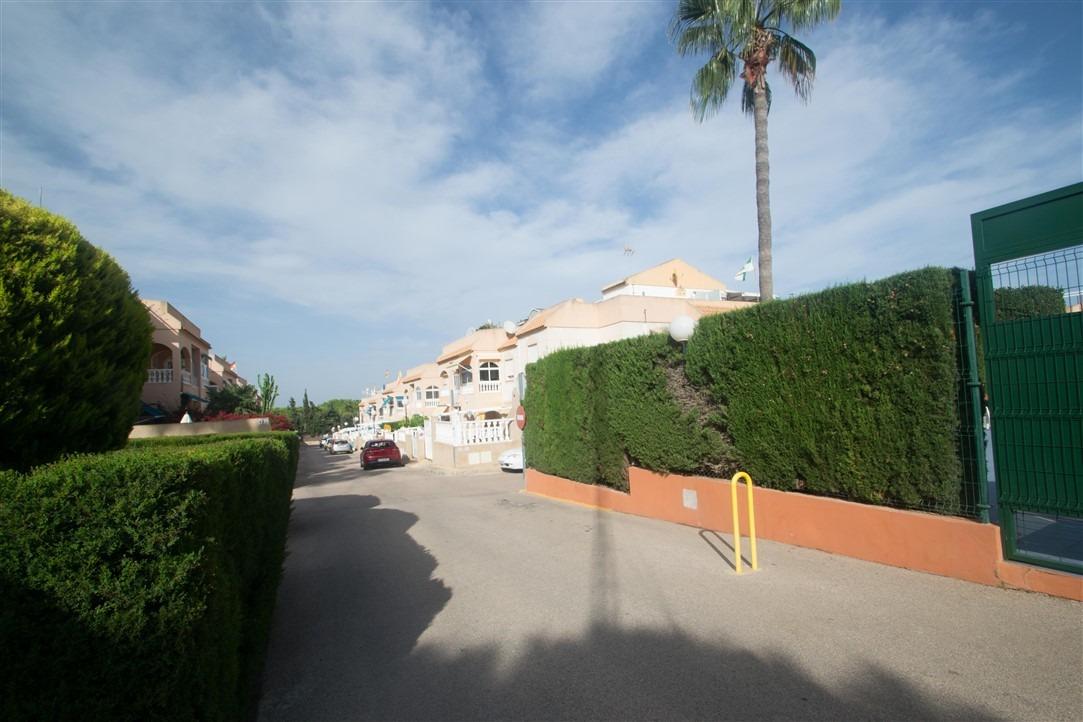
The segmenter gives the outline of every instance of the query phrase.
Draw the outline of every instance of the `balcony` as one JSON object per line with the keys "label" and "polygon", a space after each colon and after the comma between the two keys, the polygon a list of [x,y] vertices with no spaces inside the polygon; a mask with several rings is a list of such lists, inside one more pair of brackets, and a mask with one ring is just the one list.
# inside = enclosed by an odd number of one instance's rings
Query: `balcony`
{"label": "balcony", "polygon": [[500,391],[500,381],[479,381],[479,393],[492,393]]}
{"label": "balcony", "polygon": [[182,384],[191,386],[193,385],[192,376],[191,372],[187,370],[181,370],[181,378]]}
{"label": "balcony", "polygon": [[147,370],[147,379],[146,383],[158,384],[173,383],[173,369],[168,368],[162,369],[152,368]]}

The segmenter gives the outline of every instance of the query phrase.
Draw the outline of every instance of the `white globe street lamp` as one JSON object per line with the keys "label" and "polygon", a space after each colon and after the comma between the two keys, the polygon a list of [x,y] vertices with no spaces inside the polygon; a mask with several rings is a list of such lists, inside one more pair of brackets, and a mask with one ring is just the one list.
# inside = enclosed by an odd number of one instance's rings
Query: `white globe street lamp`
{"label": "white globe street lamp", "polygon": [[696,323],[691,317],[684,315],[680,315],[673,319],[669,326],[669,333],[672,339],[677,342],[682,344],[688,341],[694,332]]}

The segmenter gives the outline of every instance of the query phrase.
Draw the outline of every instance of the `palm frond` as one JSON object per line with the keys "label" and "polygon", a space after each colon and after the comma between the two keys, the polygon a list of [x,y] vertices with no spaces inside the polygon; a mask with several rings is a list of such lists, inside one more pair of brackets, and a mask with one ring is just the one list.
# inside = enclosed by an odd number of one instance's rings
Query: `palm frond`
{"label": "palm frond", "polygon": [[841,0],[781,0],[778,4],[777,20],[780,26],[786,21],[793,30],[797,31],[813,27],[824,21],[834,19],[838,14],[841,8]]}
{"label": "palm frond", "polygon": [[777,50],[778,54],[777,58],[780,71],[791,83],[797,96],[803,101],[807,102],[811,92],[816,70],[816,56],[810,48],[786,33],[779,31],[776,35]]}
{"label": "palm frond", "polygon": [[690,105],[693,115],[697,121],[701,122],[721,108],[730,89],[737,77],[737,57],[727,49],[722,49],[711,58],[696,74],[693,79],[690,97]]}
{"label": "palm frond", "polygon": [[[679,46],[683,43],[681,37],[694,28],[713,28],[719,38],[715,47],[725,46],[732,50],[736,50],[746,41],[755,25],[757,4],[755,0],[679,0],[677,9],[669,26],[668,33],[670,40]],[[710,39],[708,33],[696,31],[684,44],[690,45],[696,42]],[[700,46],[699,51],[708,49]],[[687,52],[696,52],[690,48]]]}
{"label": "palm frond", "polygon": [[715,53],[727,44],[718,26],[708,25],[695,25],[684,28],[673,40],[677,51],[681,56],[705,53]]}

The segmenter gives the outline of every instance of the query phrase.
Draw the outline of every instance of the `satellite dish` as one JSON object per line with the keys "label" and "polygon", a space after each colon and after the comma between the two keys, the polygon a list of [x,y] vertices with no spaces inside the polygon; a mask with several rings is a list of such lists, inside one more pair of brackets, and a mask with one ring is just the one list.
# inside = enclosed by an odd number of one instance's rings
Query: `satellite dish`
{"label": "satellite dish", "polygon": [[514,321],[509,320],[504,322],[503,329],[507,335],[514,335],[517,326]]}

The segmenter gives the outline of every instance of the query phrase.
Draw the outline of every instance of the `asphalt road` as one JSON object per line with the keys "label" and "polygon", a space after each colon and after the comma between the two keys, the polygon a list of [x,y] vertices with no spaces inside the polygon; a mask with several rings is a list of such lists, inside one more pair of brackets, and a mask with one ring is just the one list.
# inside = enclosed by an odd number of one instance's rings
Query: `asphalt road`
{"label": "asphalt road", "polygon": [[1040,595],[992,588],[761,541],[761,571],[736,577],[729,537],[686,527],[554,502],[521,493],[522,477],[511,474],[445,476],[412,467],[360,472],[356,455],[331,457],[312,447],[304,451],[295,494],[287,563],[279,595],[259,710],[261,720],[640,719],[1083,719],[1083,605]]}

